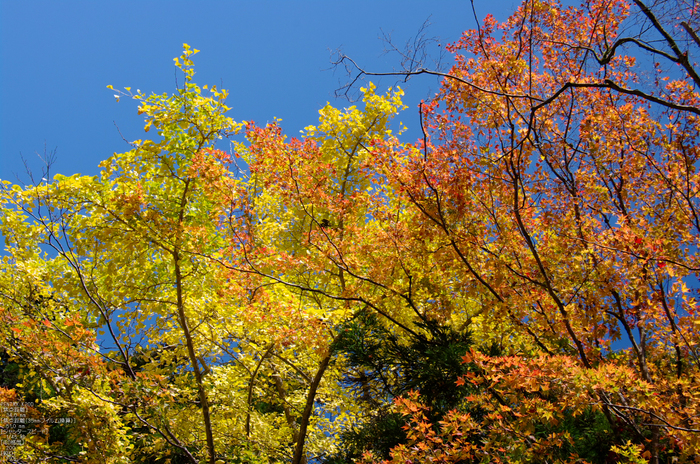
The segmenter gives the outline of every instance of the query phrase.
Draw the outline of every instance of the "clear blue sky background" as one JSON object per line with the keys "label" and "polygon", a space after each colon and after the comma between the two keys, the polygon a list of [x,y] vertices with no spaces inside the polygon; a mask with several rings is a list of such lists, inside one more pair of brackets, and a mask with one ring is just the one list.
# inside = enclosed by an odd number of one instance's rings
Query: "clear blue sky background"
{"label": "clear blue sky background", "polygon": [[[183,42],[202,51],[194,57],[197,83],[229,88],[230,115],[237,120],[252,120],[262,124],[278,116],[287,135],[296,136],[303,127],[318,122],[318,110],[329,101],[338,107],[349,106],[347,101],[334,99],[333,91],[346,81],[346,74],[330,69],[330,50],[340,48],[370,70],[385,71],[399,66],[399,57],[389,54],[382,56],[385,45],[378,38],[383,32],[390,34],[397,45],[402,45],[417,33],[426,19],[431,23],[426,36],[439,38],[443,44],[456,40],[463,30],[476,27],[469,0],[402,1],[176,1],[68,1],[0,0],[0,178],[14,181],[16,174],[25,179],[22,155],[36,173],[42,165],[36,154],[57,149],[57,158],[52,173],[96,175],[99,161],[128,149],[115,124],[127,140],[144,139],[142,119],[133,100],[123,99],[117,104],[107,84],[120,88],[127,86],[149,93],[172,93],[176,87],[173,58],[181,54]],[[438,90],[438,80],[422,76],[402,85],[409,108],[399,118],[410,128],[406,138],[412,141],[420,135],[416,104]],[[503,20],[520,3],[516,0],[474,0],[479,18],[490,13]],[[377,82],[382,93],[396,81],[385,79]]]}

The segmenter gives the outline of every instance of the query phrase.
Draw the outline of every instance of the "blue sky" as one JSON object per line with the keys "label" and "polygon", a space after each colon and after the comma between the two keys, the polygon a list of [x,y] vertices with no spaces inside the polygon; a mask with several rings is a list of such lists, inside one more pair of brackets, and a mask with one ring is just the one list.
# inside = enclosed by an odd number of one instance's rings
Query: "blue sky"
{"label": "blue sky", "polygon": [[[172,93],[176,87],[173,58],[181,54],[183,42],[202,51],[195,56],[196,82],[229,89],[230,115],[237,120],[252,120],[261,124],[279,117],[285,134],[296,136],[303,127],[317,122],[318,110],[329,101],[340,108],[350,103],[334,99],[334,91],[346,78],[342,72],[330,70],[330,51],[339,48],[371,70],[385,71],[399,66],[399,57],[382,53],[386,45],[378,38],[384,31],[400,46],[416,34],[426,19],[431,23],[426,36],[439,38],[443,44],[456,40],[463,30],[476,27],[469,0],[411,1],[167,1],[24,1],[0,0],[0,179],[15,181],[16,174],[25,179],[22,155],[36,173],[42,164],[36,154],[56,149],[57,158],[52,173],[96,175],[99,161],[129,148],[119,133],[129,140],[144,138],[142,118],[136,114],[136,102],[124,98],[117,104],[107,84],[120,88],[127,86],[149,93]],[[419,137],[417,103],[438,90],[438,80],[422,76],[402,85],[409,108],[398,118],[410,128],[406,141]],[[474,1],[480,19],[489,12],[502,20],[520,3],[514,0]],[[382,93],[396,81],[387,79],[375,82]]]}

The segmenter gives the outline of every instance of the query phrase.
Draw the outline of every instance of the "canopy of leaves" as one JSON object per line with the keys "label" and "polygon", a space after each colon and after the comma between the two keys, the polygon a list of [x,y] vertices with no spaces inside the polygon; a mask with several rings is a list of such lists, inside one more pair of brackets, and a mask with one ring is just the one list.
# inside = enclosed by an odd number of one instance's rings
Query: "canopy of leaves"
{"label": "canopy of leaves", "polygon": [[363,89],[362,107],[322,107],[318,123],[295,138],[286,137],[277,121],[263,127],[227,117],[226,91],[194,84],[193,51],[188,45],[175,63],[186,78],[174,95],[133,94],[128,87],[117,95],[134,99],[154,139],[132,141],[130,150],[103,161],[100,176],[60,176],[25,188],[3,180],[0,192],[0,233],[7,239],[0,274],[0,346],[3,350],[2,401],[35,401],[26,413],[39,419],[70,418],[62,427],[50,427],[41,419],[14,453],[25,462],[339,462],[359,459],[363,462],[694,462],[700,454],[700,323],[698,308],[699,173],[698,10],[683,0],[647,5],[640,0],[590,0],[569,9],[552,0],[527,0],[502,24],[490,16],[448,48],[457,61],[448,74],[413,68],[400,75],[434,73],[444,77],[440,93],[420,107],[424,137],[414,144],[400,140],[403,126],[391,122],[403,105],[398,87],[379,95],[372,83]]}

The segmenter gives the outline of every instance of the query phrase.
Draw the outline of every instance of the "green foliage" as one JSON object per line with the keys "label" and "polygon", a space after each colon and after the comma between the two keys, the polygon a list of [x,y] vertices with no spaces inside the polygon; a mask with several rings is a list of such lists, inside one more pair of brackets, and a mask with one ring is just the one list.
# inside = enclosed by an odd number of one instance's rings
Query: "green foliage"
{"label": "green foliage", "polygon": [[12,389],[16,387],[19,382],[20,366],[17,362],[11,360],[6,350],[0,348],[0,387],[8,389]]}
{"label": "green foliage", "polygon": [[456,380],[467,371],[461,359],[471,346],[469,334],[456,332],[452,327],[442,326],[433,321],[417,322],[417,326],[423,329],[421,335],[405,340],[384,324],[375,313],[363,311],[340,329],[340,335],[334,345],[335,349],[346,355],[352,372],[347,379],[356,395],[362,397],[373,406],[380,406],[410,390],[418,390],[428,405],[436,411],[446,411],[457,405],[468,391],[466,387],[457,387]]}
{"label": "green foliage", "polygon": [[468,368],[461,359],[471,346],[470,336],[429,320],[415,323],[422,329],[418,337],[400,337],[382,322],[374,312],[361,311],[351,320],[339,328],[339,336],[332,346],[347,363],[344,383],[364,410],[366,415],[363,423],[341,433],[340,453],[327,458],[327,462],[348,462],[361,456],[368,449],[386,460],[392,447],[406,442],[405,419],[402,415],[394,412],[392,406],[393,400],[411,391],[418,391],[422,400],[429,406],[429,418],[437,422],[450,410],[460,406],[471,387],[457,385],[458,378],[467,373]]}
{"label": "green foliage", "polygon": [[335,454],[324,457],[323,462],[327,464],[334,464],[349,463],[362,456],[364,452],[371,450],[382,459],[388,459],[390,451],[396,446],[406,442],[406,435],[403,428],[406,424],[404,417],[399,413],[391,412],[383,408],[374,412],[370,417],[366,417],[364,423],[354,425],[340,434],[340,440],[339,449]]}

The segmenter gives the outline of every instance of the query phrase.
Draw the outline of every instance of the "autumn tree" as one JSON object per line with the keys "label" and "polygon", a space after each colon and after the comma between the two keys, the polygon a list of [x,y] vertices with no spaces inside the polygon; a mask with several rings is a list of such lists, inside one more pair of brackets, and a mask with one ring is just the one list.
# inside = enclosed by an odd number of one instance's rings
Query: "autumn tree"
{"label": "autumn tree", "polygon": [[6,244],[0,277],[0,340],[10,359],[27,368],[18,395],[39,388],[47,395],[36,407],[43,416],[69,416],[74,421],[69,437],[78,449],[39,433],[33,434],[22,449],[24,460],[65,459],[81,462],[216,462],[223,458],[265,462],[291,460],[302,462],[333,449],[334,428],[346,421],[353,404],[335,383],[336,369],[329,364],[328,346],[333,335],[322,318],[325,309],[280,285],[273,286],[261,276],[228,266],[255,245],[265,229],[236,228],[250,217],[252,193],[258,205],[266,205],[268,200],[254,189],[256,178],[239,174],[233,154],[218,147],[245,126],[226,116],[226,91],[195,84],[192,57],[197,51],[187,46],[175,63],[184,76],[184,85],[173,95],[148,95],[117,90],[117,97],[135,99],[145,117],[145,130],[158,133],[152,140],[133,140],[129,151],[103,161],[99,176],[57,176],[24,188],[2,181],[0,225]]}
{"label": "autumn tree", "polygon": [[[240,153],[250,167],[251,177],[248,186],[248,209],[244,218],[229,229],[230,240],[240,252],[232,258],[221,259],[223,264],[234,272],[244,271],[265,279],[269,284],[288,288],[302,299],[318,306],[318,316],[334,332],[329,354],[344,375],[368,374],[348,350],[345,328],[348,321],[373,321],[373,328],[359,326],[358,330],[372,330],[379,346],[389,343],[396,351],[388,357],[381,353],[368,351],[366,355],[394,366],[393,386],[380,389],[373,401],[365,399],[359,387],[352,393],[362,410],[350,429],[371,428],[378,405],[410,385],[428,390],[446,378],[442,374],[429,377],[429,362],[424,352],[445,353],[461,344],[466,350],[466,339],[448,341],[444,334],[466,334],[471,318],[480,310],[468,303],[453,274],[441,271],[446,254],[438,250],[440,237],[413,230],[420,215],[396,190],[387,177],[388,172],[378,161],[375,145],[384,140],[393,140],[389,122],[401,105],[401,90],[392,90],[385,96],[376,95],[374,85],[362,89],[365,109],[347,108],[343,111],[328,106],[321,111],[322,125],[306,127],[302,139],[287,139],[275,123],[262,128],[251,125],[247,128],[248,145],[239,145]],[[411,363],[420,363],[423,358],[425,373],[410,372]],[[458,391],[454,377],[444,391]],[[340,435],[348,437],[353,433],[348,429]],[[338,454],[348,456],[342,448]],[[415,353],[420,345],[422,354]]]}
{"label": "autumn tree", "polygon": [[[698,76],[693,58],[698,51],[697,12],[693,4],[667,2],[649,5],[637,0],[630,4],[624,1],[589,1],[576,8],[548,1],[527,1],[503,24],[488,16],[477,30],[468,31],[450,49],[457,63],[444,77],[442,91],[422,108],[426,137],[416,145],[389,140],[375,146],[374,155],[394,188],[416,213],[413,231],[432,236],[447,257],[443,271],[469,289],[469,302],[481,311],[471,322],[477,343],[508,339],[507,357],[492,357],[474,350],[464,358],[478,369],[460,380],[480,388],[469,400],[489,412],[480,420],[457,411],[437,433],[413,398],[399,402],[415,423],[409,434],[419,446],[396,448],[394,461],[435,459],[441,462],[488,459],[503,462],[567,459],[577,454],[572,432],[557,427],[568,418],[593,413],[604,415],[609,433],[614,435],[611,455],[652,462],[693,460],[698,453],[697,394],[698,340],[697,321],[698,224],[697,156]],[[434,72],[418,68],[405,71],[406,75]],[[480,430],[478,441],[464,439]]]}

